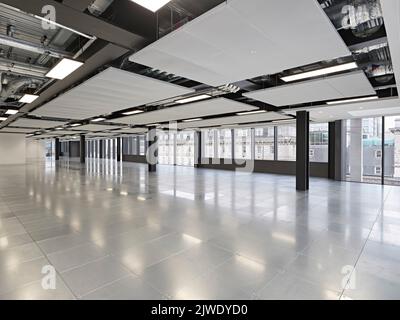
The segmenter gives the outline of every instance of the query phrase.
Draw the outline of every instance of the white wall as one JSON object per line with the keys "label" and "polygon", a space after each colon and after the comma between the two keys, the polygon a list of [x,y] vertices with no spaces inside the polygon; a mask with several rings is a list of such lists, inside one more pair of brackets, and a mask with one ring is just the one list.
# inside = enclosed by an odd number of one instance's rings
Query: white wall
{"label": "white wall", "polygon": [[46,155],[45,142],[43,141],[38,141],[30,139],[26,139],[26,159],[29,161],[36,161],[45,160]]}
{"label": "white wall", "polygon": [[9,164],[26,164],[26,157],[25,134],[0,133],[0,165]]}

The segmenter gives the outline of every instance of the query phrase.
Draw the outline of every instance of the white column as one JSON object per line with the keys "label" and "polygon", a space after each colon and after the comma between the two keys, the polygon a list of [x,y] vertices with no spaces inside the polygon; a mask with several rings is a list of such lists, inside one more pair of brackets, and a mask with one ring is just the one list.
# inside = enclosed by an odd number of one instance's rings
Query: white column
{"label": "white column", "polygon": [[362,119],[351,119],[350,122],[350,142],[349,153],[350,175],[350,181],[362,181],[363,171],[363,156],[362,133]]}

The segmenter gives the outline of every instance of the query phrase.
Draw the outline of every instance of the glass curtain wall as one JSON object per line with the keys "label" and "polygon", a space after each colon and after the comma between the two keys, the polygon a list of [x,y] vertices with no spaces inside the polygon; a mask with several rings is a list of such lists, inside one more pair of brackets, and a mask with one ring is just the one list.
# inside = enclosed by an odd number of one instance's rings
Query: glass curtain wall
{"label": "glass curtain wall", "polygon": [[271,127],[261,128],[255,128],[255,142],[254,140],[255,148],[255,160],[274,160],[275,154],[274,137],[275,129],[272,125]]}
{"label": "glass curtain wall", "polygon": [[252,129],[235,129],[234,132],[235,133],[234,137],[234,141],[235,159],[248,159],[248,160],[252,159]]}
{"label": "glass curtain wall", "polygon": [[278,160],[287,161],[296,161],[296,125],[286,125],[282,126],[278,126]]}
{"label": "glass curtain wall", "polygon": [[218,157],[221,159],[231,159],[232,157],[232,130],[230,129],[222,129],[218,131],[217,137],[218,153]]}
{"label": "glass curtain wall", "polygon": [[328,162],[329,151],[328,140],[328,123],[314,123],[310,125],[310,162]]}
{"label": "glass curtain wall", "polygon": [[194,166],[195,146],[195,133],[192,131],[183,131],[176,134],[176,164],[182,166]]}
{"label": "glass curtain wall", "polygon": [[389,185],[393,185],[400,186],[400,115],[398,116],[391,116],[385,117],[385,126],[384,139],[385,143],[384,150],[384,180],[385,184]]}

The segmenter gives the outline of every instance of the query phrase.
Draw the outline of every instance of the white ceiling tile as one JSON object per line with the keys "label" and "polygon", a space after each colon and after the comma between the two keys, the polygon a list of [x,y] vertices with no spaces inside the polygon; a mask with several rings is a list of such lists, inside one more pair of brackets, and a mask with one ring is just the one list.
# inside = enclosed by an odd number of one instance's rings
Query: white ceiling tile
{"label": "white ceiling tile", "polygon": [[231,0],[220,5],[204,14],[131,56],[129,60],[207,84],[216,86],[247,79],[266,74],[273,74],[288,69],[316,62],[350,55],[351,53],[316,0],[300,1],[294,0],[267,1],[263,0]]}
{"label": "white ceiling tile", "polygon": [[18,133],[29,133],[34,132],[34,129],[29,129],[15,128],[9,127],[5,127],[0,129],[1,132]]}
{"label": "white ceiling tile", "polygon": [[255,91],[244,94],[244,96],[270,104],[279,107],[311,102],[331,100],[361,96],[372,95],[376,93],[363,71],[357,71],[355,72],[319,79],[310,80],[302,82],[274,87]]}
{"label": "white ceiling tile", "polygon": [[174,107],[166,108],[159,110],[139,114],[112,120],[120,123],[140,125],[162,122],[201,117],[221,114],[238,112],[258,109],[256,107],[232,100],[224,98],[217,98],[208,100],[192,103]]}
{"label": "white ceiling tile", "polygon": [[234,116],[209,119],[194,122],[184,123],[178,123],[178,129],[193,128],[210,127],[215,126],[235,124],[252,123],[266,121],[293,119],[291,117],[274,112],[266,112],[268,113],[250,115]]}
{"label": "white ceiling tile", "polygon": [[12,122],[12,126],[14,126],[30,128],[44,129],[51,128],[64,125],[67,122],[49,121],[48,120],[32,119],[18,118],[16,121]]}
{"label": "white ceiling tile", "polygon": [[192,93],[193,90],[155,79],[111,67],[102,72],[34,111],[32,114],[36,115],[72,119],[85,119],[110,113],[132,107],[139,106],[174,97]]}

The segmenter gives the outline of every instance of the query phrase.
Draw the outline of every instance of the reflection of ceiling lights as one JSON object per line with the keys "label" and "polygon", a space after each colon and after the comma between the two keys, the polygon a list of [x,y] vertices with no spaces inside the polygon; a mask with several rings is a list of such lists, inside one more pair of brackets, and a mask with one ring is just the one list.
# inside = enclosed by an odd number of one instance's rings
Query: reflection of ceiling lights
{"label": "reflection of ceiling lights", "polygon": [[378,99],[378,96],[372,96],[368,97],[358,98],[342,100],[332,101],[327,102],[328,105],[341,104],[348,103],[359,102],[373,100]]}
{"label": "reflection of ceiling lights", "polygon": [[192,97],[181,99],[176,101],[176,103],[182,104],[187,103],[193,102],[210,98],[212,96],[205,94],[201,95],[200,95]]}
{"label": "reflection of ceiling lights", "polygon": [[264,113],[267,111],[265,110],[257,110],[255,111],[244,112],[236,113],[236,114],[240,116],[245,115],[250,115],[255,114]]}
{"label": "reflection of ceiling lights", "polygon": [[145,112],[142,110],[132,110],[134,111],[125,112],[121,114],[125,115],[129,116],[127,115],[132,115],[141,113]]}
{"label": "reflection of ceiling lights", "polygon": [[304,79],[309,78],[335,73],[349,70],[358,68],[357,64],[355,62],[351,62],[351,63],[344,64],[326,68],[321,69],[313,71],[307,72],[302,73],[289,76],[282,77],[281,80],[288,82]]}
{"label": "reflection of ceiling lights", "polygon": [[10,110],[7,110],[5,114],[10,115],[14,115],[18,113],[18,110],[12,109],[8,109]]}
{"label": "reflection of ceiling lights", "polygon": [[76,70],[84,64],[81,62],[65,58],[63,58],[59,63],[57,63],[55,67],[49,71],[46,75],[46,77],[61,80],[65,78]]}
{"label": "reflection of ceiling lights", "polygon": [[153,12],[159,11],[158,10],[172,0],[130,0],[132,1]]}
{"label": "reflection of ceiling lights", "polygon": [[31,103],[36,100],[39,96],[37,95],[25,94],[19,101],[19,102],[24,103]]}

